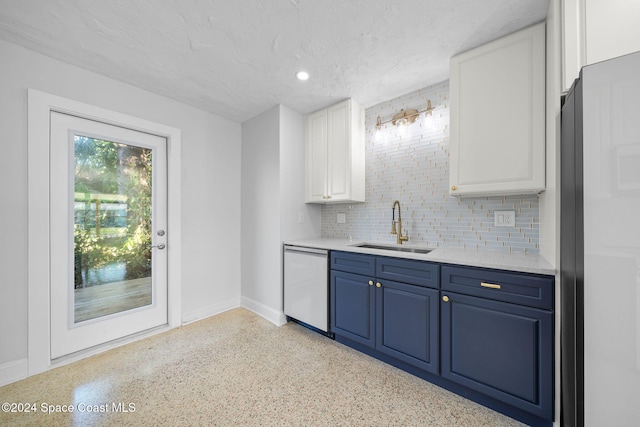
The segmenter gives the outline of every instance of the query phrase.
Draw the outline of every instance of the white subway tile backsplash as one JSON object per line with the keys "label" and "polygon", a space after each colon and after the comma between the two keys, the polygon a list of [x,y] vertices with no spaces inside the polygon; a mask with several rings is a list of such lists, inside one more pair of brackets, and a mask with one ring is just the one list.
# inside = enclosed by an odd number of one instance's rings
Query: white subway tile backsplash
{"label": "white subway tile backsplash", "polygon": [[[449,83],[445,81],[368,108],[365,113],[366,163],[366,203],[350,205],[326,205],[322,206],[321,225],[322,237],[343,238],[351,237],[356,240],[394,241],[395,236],[391,235],[391,207],[394,200],[399,200],[402,208],[403,228],[408,231],[411,242],[436,247],[456,247],[498,249],[505,251],[539,253],[539,202],[537,196],[501,196],[458,199],[449,195]],[[428,98],[435,109],[428,125],[423,115],[410,128],[411,136],[400,136],[396,127],[390,124],[383,125],[381,140],[375,140],[375,120],[379,115],[384,122],[402,109],[424,109]],[[516,227],[507,229],[494,227],[494,210],[516,210]],[[346,213],[345,224],[337,224],[337,213]]]}

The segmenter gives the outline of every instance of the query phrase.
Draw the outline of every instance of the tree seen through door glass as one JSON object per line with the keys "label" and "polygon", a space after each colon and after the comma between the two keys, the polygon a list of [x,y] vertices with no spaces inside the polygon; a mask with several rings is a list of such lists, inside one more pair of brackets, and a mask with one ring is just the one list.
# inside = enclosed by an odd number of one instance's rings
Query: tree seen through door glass
{"label": "tree seen through door glass", "polygon": [[151,246],[152,180],[152,150],[130,145],[75,135],[74,140],[74,300],[75,323],[152,304]]}

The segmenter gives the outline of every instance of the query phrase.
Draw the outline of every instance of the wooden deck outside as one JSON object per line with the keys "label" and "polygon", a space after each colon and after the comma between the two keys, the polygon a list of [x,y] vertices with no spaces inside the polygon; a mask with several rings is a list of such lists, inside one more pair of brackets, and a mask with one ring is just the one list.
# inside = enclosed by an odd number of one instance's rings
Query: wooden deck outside
{"label": "wooden deck outside", "polygon": [[152,284],[151,277],[145,278],[135,279],[99,285],[79,289],[75,289],[75,323],[124,311],[152,304]]}

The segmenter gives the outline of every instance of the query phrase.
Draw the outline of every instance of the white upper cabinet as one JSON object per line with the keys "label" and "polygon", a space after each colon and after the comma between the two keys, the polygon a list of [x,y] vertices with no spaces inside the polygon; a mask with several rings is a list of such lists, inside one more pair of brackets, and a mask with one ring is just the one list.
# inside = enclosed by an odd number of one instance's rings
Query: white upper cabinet
{"label": "white upper cabinet", "polygon": [[350,99],[309,115],[306,121],[306,145],[305,149],[306,161],[306,203],[365,202],[365,173],[364,110],[359,104]]}
{"label": "white upper cabinet", "polygon": [[563,91],[568,91],[576,78],[578,78],[580,70],[583,66],[592,64],[634,52],[640,51],[640,2],[636,0],[563,0],[562,5],[562,13],[563,53],[562,57]]}
{"label": "white upper cabinet", "polygon": [[450,94],[451,99],[450,160],[450,194],[456,196],[529,194],[542,192],[545,187],[545,28],[543,23],[528,28],[451,58]]}

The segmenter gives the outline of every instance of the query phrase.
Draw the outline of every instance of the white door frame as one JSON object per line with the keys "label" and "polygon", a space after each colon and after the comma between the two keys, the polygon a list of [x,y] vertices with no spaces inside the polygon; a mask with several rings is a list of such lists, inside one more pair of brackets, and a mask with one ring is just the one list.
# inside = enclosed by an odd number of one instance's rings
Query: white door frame
{"label": "white door frame", "polygon": [[179,129],[31,89],[28,89],[28,376],[43,372],[53,367],[50,352],[50,237],[49,178],[50,174],[49,153],[50,111],[57,111],[81,117],[158,135],[167,138],[168,202],[168,222],[167,227],[170,232],[170,243],[167,247],[168,265],[168,329],[181,325],[181,255],[180,150],[181,134]]}

